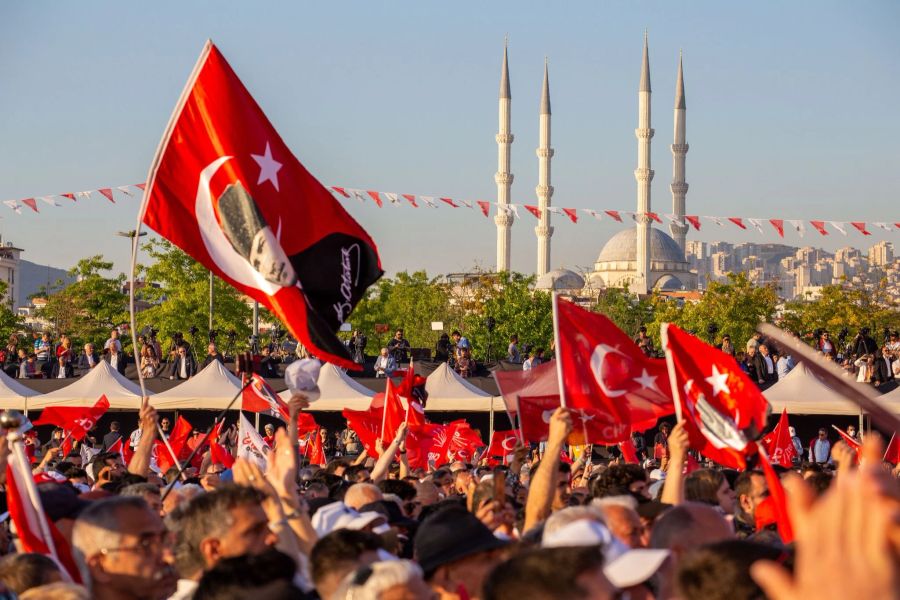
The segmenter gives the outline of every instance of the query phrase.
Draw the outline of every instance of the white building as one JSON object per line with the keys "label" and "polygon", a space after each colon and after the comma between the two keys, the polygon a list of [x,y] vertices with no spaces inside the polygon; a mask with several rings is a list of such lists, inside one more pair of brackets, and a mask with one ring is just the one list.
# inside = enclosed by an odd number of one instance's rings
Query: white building
{"label": "white building", "polygon": [[20,255],[23,249],[15,247],[10,241],[4,244],[0,240],[0,281],[6,283],[7,288],[3,296],[2,301],[12,309],[21,305],[19,280],[20,282]]}

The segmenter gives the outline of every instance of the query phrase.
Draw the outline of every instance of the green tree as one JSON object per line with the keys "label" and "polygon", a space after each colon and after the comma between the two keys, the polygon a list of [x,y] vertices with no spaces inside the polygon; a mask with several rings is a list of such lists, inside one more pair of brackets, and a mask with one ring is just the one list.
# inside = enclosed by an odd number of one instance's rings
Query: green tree
{"label": "green tree", "polygon": [[863,290],[844,285],[834,285],[824,286],[817,297],[799,299],[786,303],[780,324],[783,328],[798,332],[805,335],[819,328],[826,329],[835,334],[845,326],[853,336],[861,327],[869,327],[876,336],[885,327],[892,329],[900,329],[900,307],[887,295],[884,283],[880,283],[872,290]]}
{"label": "green tree", "polygon": [[653,321],[653,316],[655,303],[653,299],[643,298],[629,292],[627,288],[609,288],[600,290],[596,303],[592,305],[591,309],[606,316],[626,333],[632,336],[636,335],[638,328]]}
{"label": "green tree", "polygon": [[[469,289],[461,289],[458,294],[465,309],[462,331],[471,342],[476,359],[488,359],[488,346],[491,350],[491,358],[504,358],[510,336],[514,334],[519,337],[520,346],[526,344],[535,348],[542,347],[549,353],[550,345],[553,339],[552,302],[550,293],[533,290],[534,276],[506,272],[498,274],[487,274],[466,284]],[[487,317],[494,318],[494,331],[489,331]]]}
{"label": "green tree", "polygon": [[[22,320],[12,309],[12,301],[9,303],[0,303],[0,332],[4,332],[10,334],[18,330],[22,325]],[[6,282],[0,281],[0,297],[2,297],[7,293],[8,285]]]}
{"label": "green tree", "polygon": [[[458,326],[462,312],[451,303],[449,284],[428,277],[426,271],[404,272],[399,273],[393,278],[384,278],[374,285],[358,304],[348,320],[354,328],[363,331],[369,338],[367,353],[374,354],[386,344],[397,328],[403,328],[405,336],[413,347],[433,347],[438,333],[431,331],[431,321],[445,322],[445,327]],[[387,326],[387,331],[376,332],[377,325]]]}
{"label": "green tree", "polygon": [[97,343],[105,340],[108,336],[110,329],[128,321],[127,296],[121,291],[126,277],[121,274],[114,277],[104,276],[104,272],[111,271],[113,264],[97,255],[79,260],[75,267],[69,270],[68,274],[76,279],[73,284],[63,287],[60,281],[51,289],[43,288],[37,295],[47,297],[47,304],[37,312],[38,316],[50,322],[57,335],[64,333],[72,338],[75,346],[90,341]]}
{"label": "green tree", "polygon": [[[159,330],[159,338],[165,351],[167,343],[176,332],[182,332],[187,340],[191,341],[188,331],[194,326],[198,329],[196,353],[202,357],[209,325],[209,271],[198,262],[166,240],[151,240],[143,248],[154,261],[150,266],[141,268],[142,277],[149,284],[139,290],[138,297],[152,305],[137,315],[138,328],[151,326]],[[251,331],[252,309],[237,290],[218,278],[213,278],[214,297],[213,328],[220,332],[219,345],[227,344],[224,334],[233,330],[237,334],[238,348],[244,348]]]}

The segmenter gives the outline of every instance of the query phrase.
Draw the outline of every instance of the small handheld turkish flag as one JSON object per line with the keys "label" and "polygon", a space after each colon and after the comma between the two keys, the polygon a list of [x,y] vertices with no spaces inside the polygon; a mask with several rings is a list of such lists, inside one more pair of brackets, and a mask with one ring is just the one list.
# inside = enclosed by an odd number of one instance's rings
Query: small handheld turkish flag
{"label": "small handheld turkish flag", "polygon": [[779,465],[786,468],[791,468],[796,452],[790,435],[788,417],[785,407],[778,423],[772,432],[763,437],[761,444],[765,449],[769,457],[772,464]]}
{"label": "small handheld turkish flag", "polygon": [[332,196],[297,160],[217,48],[208,41],[169,123],[149,173],[141,214],[143,222],[243,293],[267,306],[314,355],[346,368],[360,369],[335,334],[367,289],[383,274],[375,243]]}
{"label": "small handheld turkish flag", "polygon": [[617,425],[608,429],[604,442],[613,443],[626,440],[633,429],[642,430],[654,426],[658,418],[672,414],[675,410],[667,376],[665,361],[646,357],[633,341],[604,315],[583,309],[554,295],[557,357],[563,403],[566,407],[588,411],[601,421]]}
{"label": "small handheld turkish flag", "polygon": [[683,422],[689,435],[691,446],[709,459],[726,466],[743,469],[746,465],[746,457],[756,453],[756,439],[764,428],[770,408],[768,402],[756,386],[740,368],[733,357],[711,346],[671,324],[664,323],[661,328],[662,343],[665,351],[671,386],[674,393],[678,420]]}
{"label": "small handheld turkish flag", "polygon": [[517,432],[514,430],[506,431],[494,431],[487,449],[485,453],[485,457],[498,457],[502,458],[505,464],[507,461],[507,457],[513,454],[517,441]]}

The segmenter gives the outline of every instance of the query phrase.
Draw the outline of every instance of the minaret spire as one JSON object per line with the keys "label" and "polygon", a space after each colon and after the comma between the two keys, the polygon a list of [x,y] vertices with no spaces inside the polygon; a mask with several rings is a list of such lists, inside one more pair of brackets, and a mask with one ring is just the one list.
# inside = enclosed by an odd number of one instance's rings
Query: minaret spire
{"label": "minaret spire", "polygon": [[551,113],[549,89],[548,64],[545,57],[544,73],[539,120],[539,146],[536,151],[539,165],[539,181],[535,190],[537,195],[540,212],[540,224],[534,229],[537,236],[537,266],[536,273],[538,277],[550,271],[550,240],[553,234],[553,228],[550,224],[550,214],[549,209],[554,188],[550,185],[551,177],[551,161],[554,151],[551,146]]}
{"label": "minaret spire", "polygon": [[650,277],[651,253],[651,220],[647,213],[651,212],[651,183],[654,173],[651,167],[651,139],[655,133],[651,126],[651,93],[649,63],[648,38],[645,30],[641,75],[639,87],[639,123],[635,133],[638,140],[638,165],[634,173],[637,183],[636,279],[633,290],[640,294],[647,294],[651,287]]}
{"label": "minaret spire", "polygon": [[685,179],[686,175],[686,155],[689,149],[686,139],[686,104],[683,77],[683,62],[680,54],[675,95],[674,118],[674,136],[671,148],[673,156],[673,179],[670,186],[673,200],[673,213],[677,221],[670,224],[670,230],[675,241],[684,253],[688,227],[684,218],[686,206],[685,199],[689,186]]}
{"label": "minaret spire", "polygon": [[497,261],[496,268],[497,272],[508,271],[510,267],[511,250],[510,246],[511,236],[511,228],[514,218],[509,203],[511,186],[514,178],[510,170],[511,145],[514,139],[511,129],[511,98],[508,67],[508,40],[505,41],[500,83],[499,102],[499,129],[495,139],[498,145],[498,170],[494,177],[497,187],[497,198],[498,208],[494,220],[497,227]]}

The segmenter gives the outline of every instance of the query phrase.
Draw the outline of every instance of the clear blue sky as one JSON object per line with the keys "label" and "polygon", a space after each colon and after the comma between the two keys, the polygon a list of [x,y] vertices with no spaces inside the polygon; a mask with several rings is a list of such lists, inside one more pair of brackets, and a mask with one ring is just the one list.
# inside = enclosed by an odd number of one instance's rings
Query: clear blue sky
{"label": "clear blue sky", "polygon": [[[642,34],[649,29],[653,91],[653,207],[670,213],[672,106],[678,51],[683,47],[688,114],[688,214],[900,221],[900,1],[723,2],[716,0],[622,2],[357,2],[2,2],[0,10],[0,200],[142,182],[167,120],[206,37],[216,42],[300,160],[324,183],[394,192],[493,200],[495,195],[497,95],[503,39],[508,33],[513,104],[513,202],[535,203],[539,93],[544,55],[549,56],[555,155],[553,166],[554,204],[567,207],[635,209],[636,97]],[[436,273],[494,266],[496,229],[492,221],[470,211],[377,208],[367,205],[347,204],[379,244],[386,271],[424,268]],[[20,216],[0,205],[0,233],[26,250],[24,258],[67,268],[82,256],[101,252],[124,270],[129,242],[112,234],[134,226],[137,199],[112,204],[99,197]],[[622,226],[589,221],[575,226],[557,217],[551,266],[590,266],[605,241]],[[526,213],[513,229],[513,268],[531,273],[535,260],[534,220]],[[900,232],[871,237],[808,234],[805,241],[788,234],[787,243],[863,247],[886,236],[900,243]],[[774,235],[736,234],[729,228],[729,239],[778,241]],[[722,231],[707,231],[700,239],[724,239]]]}

